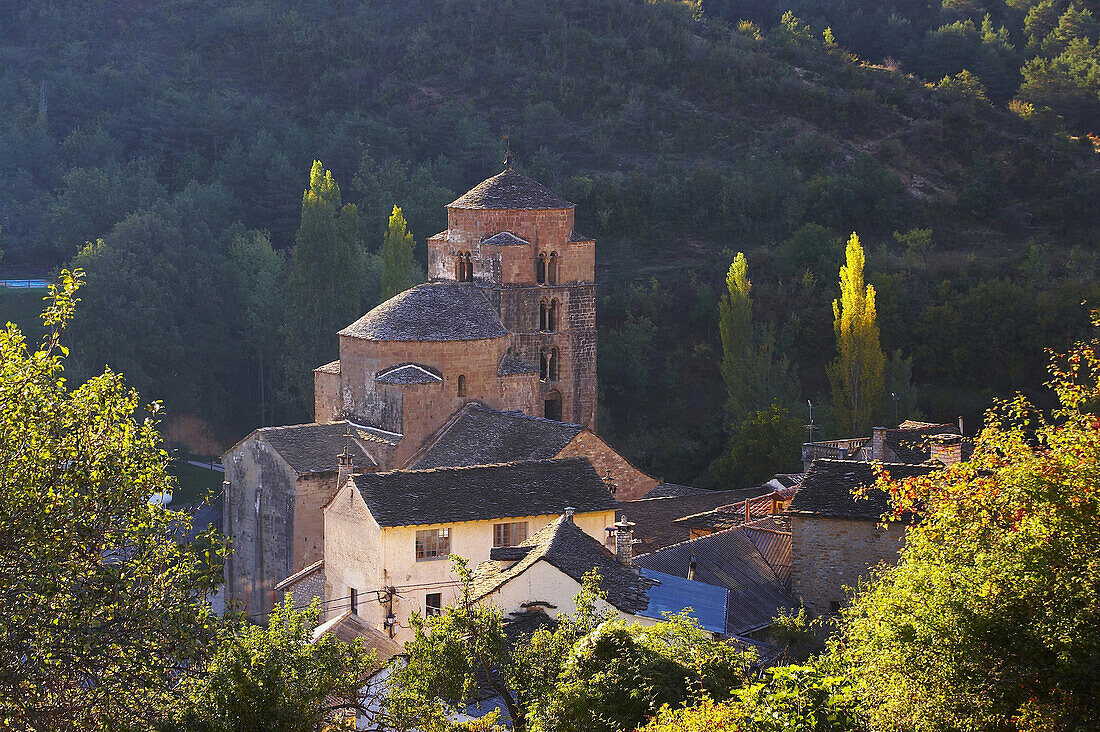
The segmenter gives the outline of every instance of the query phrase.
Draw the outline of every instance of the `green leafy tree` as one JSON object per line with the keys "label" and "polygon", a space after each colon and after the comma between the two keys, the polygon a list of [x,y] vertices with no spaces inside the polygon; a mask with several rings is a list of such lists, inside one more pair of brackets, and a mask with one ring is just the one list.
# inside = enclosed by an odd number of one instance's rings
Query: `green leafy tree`
{"label": "green leafy tree", "polygon": [[842,635],[837,646],[875,728],[897,730],[971,729],[994,730],[1093,729],[1096,723],[1097,665],[1100,650],[1100,495],[1095,484],[1100,462],[1100,425],[1094,411],[1100,397],[1100,341],[1093,340],[1054,360],[1050,373],[1061,406],[1048,416],[1020,397],[998,403],[988,414],[971,460],[922,478],[889,485],[898,515],[914,511],[920,519],[910,525],[899,565],[884,570],[856,596],[842,618]]}
{"label": "green leafy tree", "polygon": [[682,704],[709,694],[722,699],[744,681],[746,670],[754,657],[729,644],[715,641],[685,616],[673,616],[668,623],[647,628],[626,625],[611,612],[598,610],[600,577],[594,572],[587,573],[575,601],[576,613],[559,615],[554,629],[540,628],[525,642],[511,644],[505,634],[502,610],[470,601],[471,576],[464,560],[452,556],[463,589],[459,602],[438,617],[413,617],[414,638],[406,643],[407,665],[394,671],[393,690],[386,709],[387,723],[395,728],[450,729],[446,717],[475,698],[480,684],[487,684],[505,703],[515,731],[550,732],[573,730],[617,730],[634,728],[663,703]]}
{"label": "green leafy tree", "polygon": [[0,726],[12,730],[147,728],[165,715],[171,700],[170,683],[200,661],[214,636],[214,620],[206,599],[220,580],[216,560],[223,547],[211,531],[203,539],[212,555],[203,558],[176,538],[189,530],[190,515],[165,509],[150,496],[172,492],[174,482],[166,470],[169,461],[157,433],[156,404],[144,419],[138,394],[126,386],[120,374],[109,370],[77,386],[63,378],[67,349],[61,343],[62,332],[72,316],[82,272],[64,272],[50,291],[43,319],[48,334],[39,350],[30,352],[20,331],[10,324],[0,335],[0,547]]}
{"label": "green leafy tree", "polygon": [[337,342],[336,333],[361,314],[360,294],[362,290],[363,253],[358,241],[358,209],[352,204],[341,205],[340,187],[319,160],[315,160],[311,170],[309,187],[303,194],[301,223],[297,233],[287,293],[286,346],[283,367],[286,396],[291,409],[305,410],[312,387],[311,370],[334,356]]}
{"label": "green leafy tree", "polygon": [[354,711],[368,711],[366,693],[361,690],[368,675],[378,667],[376,654],[360,638],[348,644],[327,633],[314,641],[311,635],[320,618],[320,601],[315,599],[309,608],[295,611],[291,594],[274,608],[266,627],[245,623],[225,629],[212,656],[199,673],[190,675],[180,684],[181,699],[173,720],[161,728],[163,732],[246,732],[260,729],[269,732],[316,732],[320,730],[354,730]]}
{"label": "green leafy tree", "polygon": [[799,470],[800,446],[804,437],[801,421],[793,417],[787,409],[776,403],[767,409],[751,413],[742,424],[734,424],[726,453],[712,463],[696,481],[700,486],[715,489],[743,488],[758,484],[778,472]]}
{"label": "green leafy tree", "polygon": [[382,299],[386,300],[403,291],[415,284],[416,268],[414,257],[415,241],[411,233],[407,231],[407,224],[400,208],[394,205],[389,218],[388,228],[383,243],[381,252],[382,260],[381,285],[382,291]]}
{"label": "green leafy tree", "polygon": [[864,285],[864,252],[857,235],[853,233],[846,247],[846,264],[840,268],[841,298],[833,301],[834,327],[838,356],[828,370],[838,424],[852,435],[861,434],[869,429],[871,419],[881,402],[885,356],[881,348],[876,318],[875,289],[871,284]]}

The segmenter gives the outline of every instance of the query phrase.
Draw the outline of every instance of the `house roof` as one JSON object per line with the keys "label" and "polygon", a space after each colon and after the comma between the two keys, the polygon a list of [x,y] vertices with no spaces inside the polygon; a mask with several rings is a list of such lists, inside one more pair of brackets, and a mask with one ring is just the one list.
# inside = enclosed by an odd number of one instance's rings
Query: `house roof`
{"label": "house roof", "polygon": [[387,635],[379,631],[349,609],[327,621],[313,630],[311,645],[317,643],[325,634],[331,634],[345,643],[350,643],[357,639],[363,639],[368,649],[375,651],[378,669],[403,651],[402,647]]}
{"label": "house roof", "polygon": [[443,430],[412,465],[416,469],[497,464],[529,460],[548,460],[554,457],[585,428],[580,425],[563,423],[514,411],[502,412],[477,403],[469,403]]}
{"label": "house roof", "polygon": [[[690,528],[704,528],[718,530],[724,530],[769,516],[772,512],[773,501],[790,501],[797,492],[797,485],[770,491],[771,482],[761,485],[759,489],[767,492],[761,495],[706,511],[676,519],[674,523],[680,524]],[[746,516],[746,503],[748,507],[748,516]]]}
{"label": "house roof", "polygon": [[882,463],[826,459],[819,458],[814,460],[788,510],[793,515],[811,515],[868,520],[878,520],[889,508],[889,497],[885,492],[873,489],[868,491],[865,498],[857,498],[851,494],[853,490],[867,486],[873,486],[876,481],[875,466],[880,464],[895,480],[927,474],[936,470],[938,466],[926,464]]}
{"label": "house roof", "polygon": [[448,204],[448,208],[469,209],[562,209],[575,208],[574,204],[562,198],[539,183],[511,169],[506,169],[500,173],[483,181],[454,201]]}
{"label": "house roof", "polygon": [[405,385],[443,383],[443,379],[433,368],[421,364],[407,363],[388,368],[378,373],[375,377],[375,381],[382,383]]}
{"label": "house roof", "polygon": [[565,507],[572,507],[579,513],[613,510],[617,504],[589,461],[582,457],[555,460],[538,460],[489,465],[393,471],[358,475],[351,478],[375,520],[384,527],[435,524],[564,513]]}
{"label": "house roof", "polygon": [[[625,612],[635,614],[645,609],[649,602],[645,592],[652,583],[633,570],[618,563],[614,555],[598,541],[584,532],[574,522],[559,517],[515,548],[527,551],[516,563],[503,568],[495,561],[482,563],[476,570],[472,595],[476,599],[486,596],[540,561],[546,561],[579,583],[587,572],[596,569],[601,578],[601,588],[606,594],[608,603]],[[532,597],[531,600],[557,600],[552,597]]]}
{"label": "house roof", "polygon": [[[366,450],[361,443],[395,444],[353,423],[341,422],[324,424],[312,423],[308,424],[261,428],[256,431],[287,463],[296,472],[300,474],[326,472],[336,472],[339,467],[338,457],[346,442],[350,443],[355,468],[375,467],[378,463]],[[346,438],[350,431],[351,439]]]}
{"label": "house roof", "polygon": [[523,374],[538,373],[538,369],[512,353],[506,352],[502,357],[498,367],[498,375],[503,376]]}
{"label": "house roof", "polygon": [[696,561],[695,580],[729,589],[726,632],[735,635],[747,633],[769,625],[780,608],[795,608],[797,604],[787,589],[752,541],[738,528],[687,541],[647,554],[636,557],[635,564],[644,569],[650,569],[686,578],[693,554]]}
{"label": "house roof", "polygon": [[318,372],[340,375],[340,362],[338,359],[318,367],[313,371]]}
{"label": "house roof", "polygon": [[727,633],[728,590],[722,587],[641,567],[640,574],[655,583],[647,589],[648,606],[636,614],[640,616],[664,620],[666,613],[676,614],[690,608],[690,616],[694,617],[702,628],[711,632],[723,634]]}
{"label": "house roof", "polygon": [[445,281],[422,283],[400,293],[379,305],[350,325],[340,331],[340,335],[375,341],[439,341],[476,340],[502,337],[507,334],[497,312],[474,284]]}
{"label": "house roof", "polygon": [[531,245],[529,242],[509,232],[505,231],[496,234],[486,239],[482,243],[483,245],[504,246],[518,246]]}
{"label": "house roof", "polygon": [[617,513],[620,517],[625,515],[630,521],[635,523],[634,536],[640,552],[650,552],[689,539],[690,528],[682,523],[675,523],[676,519],[706,511],[744,499],[770,493],[770,489],[756,487],[742,490],[718,491],[658,498],[645,498],[621,502]]}
{"label": "house roof", "polygon": [[754,544],[764,559],[773,570],[784,586],[789,588],[792,563],[792,539],[790,527],[789,516],[773,516],[740,526],[739,531]]}
{"label": "house roof", "polygon": [[594,241],[593,237],[589,237],[581,234],[575,230],[572,230],[567,241],[572,242],[577,242]]}
{"label": "house roof", "polygon": [[885,433],[885,444],[892,451],[897,462],[910,463],[920,463],[929,459],[929,438],[943,434],[959,434],[958,426],[950,423],[937,424],[907,420],[900,424],[897,429],[887,429]]}
{"label": "house roof", "polygon": [[642,497],[644,499],[682,496],[691,495],[704,495],[713,494],[714,492],[710,490],[672,483],[661,482]]}

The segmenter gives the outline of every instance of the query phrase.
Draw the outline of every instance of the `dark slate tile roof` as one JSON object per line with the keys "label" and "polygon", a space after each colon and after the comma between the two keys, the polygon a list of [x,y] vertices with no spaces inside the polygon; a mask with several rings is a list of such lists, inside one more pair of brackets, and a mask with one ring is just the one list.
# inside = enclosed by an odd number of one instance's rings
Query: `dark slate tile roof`
{"label": "dark slate tile roof", "polygon": [[509,232],[505,231],[496,234],[484,240],[482,244],[486,245],[501,246],[530,246],[529,242]]}
{"label": "dark slate tile roof", "polygon": [[[529,548],[527,555],[511,566],[503,568],[495,561],[480,564],[475,573],[473,598],[483,597],[524,572],[538,561],[544,560],[578,582],[593,568],[601,575],[601,587],[607,595],[608,602],[620,610],[633,614],[645,609],[648,604],[646,592],[651,583],[635,571],[618,563],[614,555],[598,541],[584,532],[572,522],[560,516],[520,545]],[[554,601],[561,598],[545,597],[530,597],[531,601]]]}
{"label": "dark slate tile roof", "polygon": [[708,491],[704,493],[658,498],[644,498],[620,503],[617,515],[624,516],[636,524],[634,535],[640,552],[650,552],[688,539],[691,531],[687,525],[674,523],[676,519],[706,511],[744,499],[770,493],[770,489],[750,488],[741,490],[719,491]]}
{"label": "dark slate tile roof", "polygon": [[[788,510],[792,514],[814,515],[856,519],[877,520],[890,508],[888,494],[878,490],[869,490],[866,498],[858,499],[851,494],[854,489],[873,485],[877,479],[874,470],[875,463],[864,461],[847,461],[827,459],[814,460]],[[900,479],[927,474],[936,470],[938,466],[895,463],[879,463],[893,478]]]}
{"label": "dark slate tile roof", "polygon": [[665,482],[661,482],[642,497],[645,499],[683,496],[692,495],[704,495],[713,494],[713,491],[705,489]]}
{"label": "dark slate tile roof", "polygon": [[375,380],[382,383],[406,385],[407,384],[421,384],[442,383],[443,380],[433,368],[420,364],[408,363],[389,368],[376,374]]}
{"label": "dark slate tile roof", "polygon": [[728,634],[744,634],[769,625],[780,608],[797,608],[796,602],[752,541],[739,530],[735,529],[680,543],[636,558],[634,563],[640,567],[686,578],[692,555],[696,558],[695,580],[728,588],[727,629]]}
{"label": "dark slate tile roof", "polygon": [[584,429],[581,425],[564,423],[524,414],[516,411],[502,412],[477,403],[465,405],[460,412],[410,466],[415,469],[485,465],[534,460],[548,460],[554,457]]}
{"label": "dark slate tile roof", "polygon": [[770,517],[740,527],[739,531],[754,544],[764,559],[773,570],[785,587],[789,589],[792,563],[792,538],[789,521],[789,517],[781,517],[787,519],[785,530],[774,525],[770,519],[779,517]]}
{"label": "dark slate tile roof", "polygon": [[498,366],[498,375],[502,376],[535,373],[539,373],[537,368],[511,353],[505,353]]}
{"label": "dark slate tile roof", "polygon": [[315,371],[339,375],[340,373],[340,361],[336,360],[316,368]]}
{"label": "dark slate tile roof", "polygon": [[468,209],[561,209],[574,208],[575,204],[565,200],[539,183],[510,169],[508,169],[482,182],[447,206],[451,208]]}
{"label": "dark slate tile roof", "polygon": [[541,460],[469,467],[454,467],[423,470],[404,470],[358,475],[352,479],[375,520],[383,527],[446,523],[563,513],[566,507],[573,506],[578,513],[613,510],[617,504],[587,458],[577,457],[557,460]]}
{"label": "dark slate tile roof", "polygon": [[[328,424],[308,424],[262,428],[257,431],[290,466],[294,470],[300,474],[337,471],[339,467],[338,456],[347,441],[345,433],[349,430],[349,424],[344,421]],[[350,442],[356,468],[374,468],[377,463],[358,442],[384,442],[380,438],[353,425],[350,428],[352,435]]]}
{"label": "dark slate tile roof", "polygon": [[575,242],[594,241],[591,237],[585,236],[574,230],[572,230],[567,241],[571,242]]}
{"label": "dark slate tile roof", "polygon": [[409,289],[380,304],[358,320],[340,331],[340,335],[379,341],[434,341],[473,340],[502,337],[507,334],[497,312],[474,284],[443,281],[425,283]]}

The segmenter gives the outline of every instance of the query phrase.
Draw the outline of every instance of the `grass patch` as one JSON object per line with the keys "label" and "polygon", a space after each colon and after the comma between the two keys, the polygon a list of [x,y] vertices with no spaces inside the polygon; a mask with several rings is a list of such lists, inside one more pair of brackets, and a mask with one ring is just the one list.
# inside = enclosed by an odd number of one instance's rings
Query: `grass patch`
{"label": "grass patch", "polygon": [[177,489],[173,496],[171,508],[178,509],[182,507],[200,504],[212,494],[220,492],[223,479],[223,473],[188,464],[185,457],[179,457],[172,460],[169,470],[177,479]]}

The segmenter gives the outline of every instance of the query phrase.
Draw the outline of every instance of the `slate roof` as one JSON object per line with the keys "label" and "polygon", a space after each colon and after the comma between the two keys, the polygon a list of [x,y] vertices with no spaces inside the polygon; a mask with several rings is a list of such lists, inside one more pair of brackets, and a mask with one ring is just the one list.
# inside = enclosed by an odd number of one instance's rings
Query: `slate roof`
{"label": "slate roof", "polygon": [[567,241],[571,242],[575,242],[594,241],[592,237],[585,236],[574,230],[572,230]]}
{"label": "slate roof", "polygon": [[510,353],[504,353],[498,366],[498,375],[503,376],[534,373],[538,373],[538,369],[534,366],[526,362],[522,359]]}
{"label": "slate roof", "polygon": [[692,555],[696,558],[695,580],[729,589],[726,630],[731,635],[745,634],[769,625],[780,608],[796,608],[797,603],[752,541],[738,529],[734,529],[687,541],[635,558],[635,564],[640,567],[686,578]]}
{"label": "slate roof", "polygon": [[[739,531],[754,544],[764,559],[773,570],[785,587],[790,587],[792,560],[792,538],[789,517],[770,517],[740,526]],[[785,527],[780,526],[772,519],[786,519]]]}
{"label": "slate roof", "polygon": [[788,510],[793,515],[812,515],[865,520],[878,520],[889,508],[889,499],[887,493],[877,490],[869,490],[866,498],[858,499],[851,494],[854,489],[873,485],[876,480],[874,465],[881,465],[895,480],[927,474],[937,469],[937,465],[893,463],[875,463],[864,461],[845,461],[819,458],[814,460]]}
{"label": "slate roof", "polygon": [[484,240],[482,244],[486,245],[501,246],[530,246],[529,242],[509,232],[505,231],[496,234]]}
{"label": "slate roof", "polygon": [[584,429],[581,425],[564,423],[524,414],[516,411],[502,412],[475,402],[466,405],[411,466],[416,469],[484,465],[530,460],[548,460],[554,457]]}
{"label": "slate roof", "polygon": [[885,444],[893,453],[897,462],[912,463],[919,463],[929,459],[929,438],[942,434],[960,434],[957,425],[948,423],[940,424],[921,422],[906,420],[900,424],[897,429],[887,429],[885,435]]}
{"label": "slate roof", "polygon": [[403,470],[356,475],[352,479],[375,520],[383,527],[434,524],[563,513],[566,507],[573,506],[578,513],[613,510],[617,504],[587,458],[575,457],[556,460],[538,460],[469,467],[453,467],[422,470]]}
{"label": "slate roof", "polygon": [[688,539],[690,534],[689,526],[674,523],[676,519],[706,511],[744,499],[770,493],[770,489],[757,488],[725,491],[708,491],[704,493],[658,498],[644,498],[620,503],[617,515],[626,517],[636,524],[634,535],[639,552],[651,552]]}
{"label": "slate roof", "polygon": [[507,169],[485,180],[448,205],[449,208],[470,209],[560,209],[575,208],[574,204],[562,198],[539,183],[511,169]]}
{"label": "slate roof", "polygon": [[[601,587],[606,594],[608,602],[624,612],[635,614],[645,609],[649,603],[645,592],[652,583],[633,570],[618,563],[614,555],[598,541],[584,532],[571,521],[559,517],[518,546],[527,549],[525,556],[510,567],[503,568],[495,561],[482,563],[476,570],[472,595],[475,599],[483,597],[522,573],[539,561],[546,561],[576,581],[581,582],[588,571],[596,569],[601,577]],[[551,602],[559,598],[547,597],[531,597],[532,601],[545,600]]]}
{"label": "slate roof", "polygon": [[336,472],[339,467],[338,456],[346,442],[345,433],[350,429],[353,438],[350,444],[356,468],[374,467],[377,463],[363,448],[359,441],[383,443],[387,441],[348,422],[338,422],[329,424],[308,424],[262,428],[256,431],[298,474],[326,472]]}
{"label": "slate roof", "polygon": [[436,341],[475,340],[501,337],[507,334],[497,312],[474,284],[445,281],[423,283],[405,291],[384,302],[341,331],[340,335],[379,341]]}
{"label": "slate roof", "polygon": [[710,490],[672,483],[661,482],[642,497],[643,499],[670,497],[693,495],[703,495],[714,494]]}
{"label": "slate roof", "polygon": [[[676,519],[675,523],[691,528],[722,530],[732,528],[771,515],[774,500],[787,501],[797,494],[797,486],[770,491],[770,483],[766,483],[758,488],[768,492],[758,496],[707,511]],[[748,506],[748,517],[746,520],[746,502]]]}
{"label": "slate roof", "polygon": [[442,383],[443,379],[437,374],[435,369],[424,365],[413,363],[408,363],[388,368],[376,374],[375,381],[382,383],[405,385]]}
{"label": "slate roof", "polygon": [[350,609],[331,619],[314,629],[311,640],[311,645],[316,643],[326,634],[332,634],[345,643],[350,643],[359,638],[364,639],[367,648],[376,652],[377,669],[382,667],[403,650],[401,645],[363,620],[360,616],[353,614]]}
{"label": "slate roof", "polygon": [[340,373],[340,362],[338,359],[323,365],[316,368],[314,371],[339,375]]}

